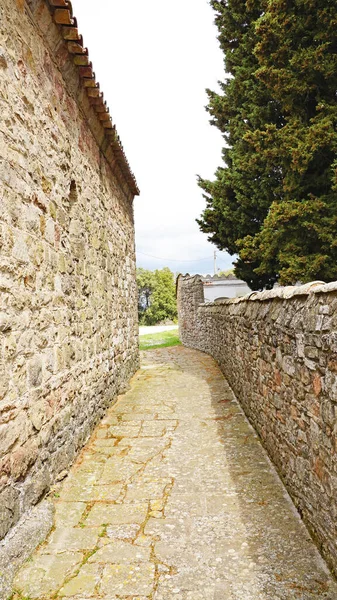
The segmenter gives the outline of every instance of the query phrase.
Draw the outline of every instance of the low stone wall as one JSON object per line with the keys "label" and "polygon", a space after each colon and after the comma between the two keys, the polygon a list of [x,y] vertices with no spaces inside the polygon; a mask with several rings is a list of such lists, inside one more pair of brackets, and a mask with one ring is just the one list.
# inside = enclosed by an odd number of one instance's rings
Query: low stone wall
{"label": "low stone wall", "polygon": [[[57,478],[63,475],[107,408],[138,367],[137,291],[136,287],[133,209],[133,191],[108,146],[104,127],[90,103],[72,51],[78,51],[76,44],[69,45],[62,37],[62,28],[55,24],[51,7],[45,0],[1,0],[0,17],[0,363],[0,539],[17,523],[21,515],[38,502]],[[58,20],[66,22],[67,11],[58,10]]]}
{"label": "low stone wall", "polygon": [[217,361],[251,422],[261,437],[292,498],[323,554],[336,574],[337,570],[337,312],[337,283],[324,285],[319,282],[298,287],[280,288],[269,292],[253,293],[242,299],[224,300],[210,304],[199,304],[202,297],[202,283],[199,277],[180,276],[178,282],[178,302],[180,333],[183,344],[212,355]]}

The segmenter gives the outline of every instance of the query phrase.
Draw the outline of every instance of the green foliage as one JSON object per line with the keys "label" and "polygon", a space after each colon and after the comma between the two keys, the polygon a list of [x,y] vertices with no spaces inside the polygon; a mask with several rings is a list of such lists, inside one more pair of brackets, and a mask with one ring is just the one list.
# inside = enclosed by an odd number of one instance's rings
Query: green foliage
{"label": "green foliage", "polygon": [[207,204],[199,223],[200,227],[220,249],[239,254],[235,274],[246,281],[252,289],[271,287],[276,280],[286,284],[318,278],[328,281],[337,278],[337,184],[336,180],[337,164],[337,104],[336,100],[337,78],[337,22],[335,2],[331,0],[257,0],[218,2],[211,0],[215,11],[220,43],[225,55],[226,66],[231,76],[222,86],[222,94],[209,92],[209,110],[213,123],[221,130],[228,146],[223,151],[225,166],[218,169],[215,181],[200,180]]}
{"label": "green foliage", "polygon": [[178,329],[172,330],[154,334],[147,334],[140,336],[140,341],[139,345],[141,350],[151,350],[166,347],[176,346],[181,344],[179,336]]}
{"label": "green foliage", "polygon": [[219,276],[224,276],[226,277],[234,275],[234,270],[233,268],[217,272]]}
{"label": "green foliage", "polygon": [[174,276],[168,267],[153,272],[143,269],[137,269],[137,281],[139,293],[138,309],[139,311],[139,320],[141,324],[152,325],[168,320],[175,321],[177,317],[176,290]]}

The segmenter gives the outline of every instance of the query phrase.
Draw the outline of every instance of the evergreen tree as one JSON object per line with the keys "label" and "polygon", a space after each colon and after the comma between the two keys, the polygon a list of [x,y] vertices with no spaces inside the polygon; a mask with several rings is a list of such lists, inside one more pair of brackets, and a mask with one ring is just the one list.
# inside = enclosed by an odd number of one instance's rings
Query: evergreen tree
{"label": "evergreen tree", "polygon": [[[250,236],[244,241],[243,257],[258,262],[257,273],[264,277],[276,263],[281,283],[290,284],[300,280],[304,282],[314,279],[333,280],[337,278],[337,195],[336,191],[337,123],[337,29],[336,2],[331,0],[297,0],[291,3],[284,0],[272,0],[257,24],[256,29],[259,39],[254,51],[260,63],[256,75],[265,85],[275,100],[281,105],[284,118],[284,126],[276,132],[274,144],[279,150],[279,165],[283,175],[282,194],[273,201],[263,227],[257,236]],[[259,150],[259,132],[256,132],[256,149]]]}
{"label": "evergreen tree", "polygon": [[293,283],[297,280],[307,281],[314,278],[333,279],[337,277],[336,235],[336,85],[337,81],[335,1],[301,0],[258,0],[213,2],[220,43],[225,55],[226,70],[232,75],[222,86],[222,94],[209,92],[209,110],[213,122],[222,132],[227,145],[223,152],[225,166],[218,169],[215,181],[199,180],[205,193],[207,206],[199,222],[200,227],[220,249],[239,254],[235,269],[236,275],[245,280],[254,289],[272,286],[277,279],[282,283]]}
{"label": "evergreen tree", "polygon": [[[202,231],[209,234],[209,239],[222,250],[227,250],[231,255],[239,253],[240,240],[249,234],[256,235],[260,230],[272,200],[280,188],[280,175],[272,160],[268,169],[257,153],[251,141],[251,134],[257,129],[264,129],[268,132],[268,126],[277,127],[280,119],[278,106],[271,98],[265,85],[254,75],[259,66],[254,50],[256,42],[255,24],[262,13],[259,0],[219,2],[212,0],[211,4],[216,12],[216,24],[220,32],[219,39],[220,45],[224,53],[226,70],[231,75],[221,86],[221,94],[208,90],[209,102],[208,110],[212,117],[211,123],[217,126],[223,134],[226,145],[223,151],[224,166],[217,169],[215,181],[211,181],[200,179],[200,185],[205,192],[206,208],[198,222]],[[244,262],[240,257],[235,266],[235,274],[246,281],[254,290],[275,282],[276,276],[259,277],[254,270],[257,265],[249,260]]]}

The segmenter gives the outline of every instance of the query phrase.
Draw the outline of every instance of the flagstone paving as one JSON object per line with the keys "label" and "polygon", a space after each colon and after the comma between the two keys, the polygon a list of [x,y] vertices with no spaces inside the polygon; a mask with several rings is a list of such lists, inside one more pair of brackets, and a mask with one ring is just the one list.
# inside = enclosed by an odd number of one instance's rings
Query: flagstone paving
{"label": "flagstone paving", "polygon": [[64,482],[52,491],[56,511],[53,532],[16,576],[14,598],[132,600],[290,600],[337,599],[337,587],[296,512],[262,447],[213,359],[201,353],[180,347],[152,351],[143,355],[143,367],[132,380],[130,391],[120,397],[97,429]]}

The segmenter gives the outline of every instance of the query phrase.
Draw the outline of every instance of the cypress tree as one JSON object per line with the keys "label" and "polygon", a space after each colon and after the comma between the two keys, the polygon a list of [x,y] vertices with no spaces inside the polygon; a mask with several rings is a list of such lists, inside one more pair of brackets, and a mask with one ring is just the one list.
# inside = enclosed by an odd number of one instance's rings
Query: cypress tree
{"label": "cypress tree", "polygon": [[[329,281],[337,279],[337,196],[336,192],[337,122],[337,31],[336,2],[331,0],[298,0],[291,2],[284,0],[272,0],[257,23],[256,30],[259,40],[254,50],[260,64],[256,75],[265,85],[275,100],[280,103],[284,117],[284,125],[277,133],[274,144],[279,148],[279,164],[283,175],[282,194],[273,201],[260,233],[247,239],[244,257],[259,262],[258,273],[266,274],[276,263],[281,282],[287,284],[300,280],[304,282],[314,279]],[[258,132],[255,140],[259,149]]]}
{"label": "cypress tree", "polygon": [[214,124],[222,131],[227,146],[222,153],[225,165],[217,169],[215,181],[200,180],[206,199],[206,208],[198,222],[201,228],[220,249],[225,249],[232,254],[240,253],[234,271],[254,289],[272,286],[276,280],[285,283],[321,278],[328,281],[337,277],[337,243],[335,239],[337,222],[336,167],[336,99],[337,81],[335,0],[246,0],[228,0],[228,2],[210,2],[215,10],[220,43],[225,55],[226,70],[232,75],[222,86],[220,95],[209,91],[209,110]]}

